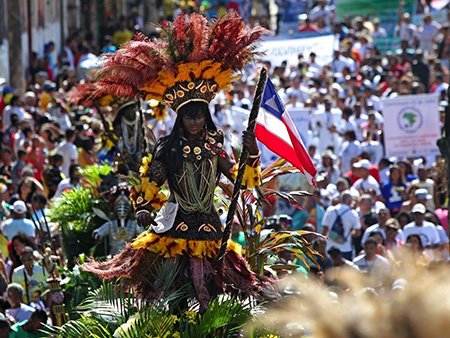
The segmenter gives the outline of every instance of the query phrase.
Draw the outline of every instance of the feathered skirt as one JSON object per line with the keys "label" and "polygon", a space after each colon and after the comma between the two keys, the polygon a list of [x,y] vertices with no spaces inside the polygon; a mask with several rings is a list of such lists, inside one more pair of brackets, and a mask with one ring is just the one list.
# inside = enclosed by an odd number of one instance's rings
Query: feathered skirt
{"label": "feathered skirt", "polygon": [[157,266],[169,260],[179,263],[181,267],[176,278],[176,283],[179,287],[187,283],[192,283],[197,299],[204,307],[213,296],[223,292],[231,292],[243,295],[256,295],[264,288],[271,284],[270,280],[251,271],[246,261],[241,254],[241,245],[229,240],[227,244],[227,249],[221,264],[217,262],[216,257],[221,244],[221,240],[196,240],[170,237],[150,232],[144,232],[131,243],[127,244],[122,251],[109,260],[101,262],[93,260],[83,265],[82,269],[92,272],[105,280],[120,279],[134,289],[135,293],[146,299],[150,299],[156,296],[158,292],[155,288],[155,273]]}

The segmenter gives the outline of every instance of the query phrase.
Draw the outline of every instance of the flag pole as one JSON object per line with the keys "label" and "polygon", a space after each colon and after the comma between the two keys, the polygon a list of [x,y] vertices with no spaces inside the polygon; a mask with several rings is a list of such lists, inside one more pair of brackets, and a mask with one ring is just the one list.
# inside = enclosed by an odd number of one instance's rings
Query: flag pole
{"label": "flag pole", "polygon": [[[221,262],[224,256],[227,247],[227,243],[230,238],[233,224],[234,215],[236,211],[241,186],[246,164],[249,154],[245,146],[244,145],[240,155],[238,172],[234,184],[232,197],[227,216],[226,223],[221,242],[221,246],[218,252],[217,257],[218,262]],[[260,107],[263,94],[267,78],[267,69],[262,67],[254,96],[253,105],[249,117],[247,131],[254,132],[256,121]]]}

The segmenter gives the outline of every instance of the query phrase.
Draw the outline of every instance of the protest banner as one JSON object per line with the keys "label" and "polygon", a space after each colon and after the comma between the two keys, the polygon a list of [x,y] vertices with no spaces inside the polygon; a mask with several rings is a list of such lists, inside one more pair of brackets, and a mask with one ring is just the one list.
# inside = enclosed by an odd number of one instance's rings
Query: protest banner
{"label": "protest banner", "polygon": [[440,138],[440,125],[438,107],[439,107],[438,96],[434,94],[423,94],[421,95],[415,95],[401,96],[390,99],[382,99],[384,122],[384,135],[386,156],[390,157],[394,156],[399,157],[413,157],[437,155],[439,151],[435,142]]}
{"label": "protest banner", "polygon": [[333,59],[334,41],[335,37],[332,35],[322,35],[324,36],[309,37],[305,38],[264,40],[261,44],[259,50],[265,52],[264,59],[269,61],[274,65],[280,65],[283,61],[287,61],[291,65],[298,65],[298,55],[301,54],[307,59],[310,53],[313,52],[317,54],[316,62],[321,65],[329,64]]}

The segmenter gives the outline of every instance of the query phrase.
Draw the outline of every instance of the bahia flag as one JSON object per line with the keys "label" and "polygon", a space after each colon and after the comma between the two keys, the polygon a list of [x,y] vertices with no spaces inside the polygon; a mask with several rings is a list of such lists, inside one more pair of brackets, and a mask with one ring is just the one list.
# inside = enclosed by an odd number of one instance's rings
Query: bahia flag
{"label": "bahia flag", "polygon": [[262,99],[261,108],[256,122],[255,133],[257,139],[265,145],[269,149],[299,169],[307,178],[310,183],[315,185],[315,176],[317,171],[307,151],[295,126],[291,118],[280,99],[272,82],[268,78],[264,91]]}

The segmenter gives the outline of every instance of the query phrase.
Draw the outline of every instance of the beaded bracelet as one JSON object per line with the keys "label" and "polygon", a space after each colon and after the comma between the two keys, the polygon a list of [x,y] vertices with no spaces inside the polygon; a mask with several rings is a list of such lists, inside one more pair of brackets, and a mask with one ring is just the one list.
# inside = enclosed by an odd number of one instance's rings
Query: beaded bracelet
{"label": "beaded bracelet", "polygon": [[146,209],[142,209],[140,210],[137,212],[136,211],[136,216],[137,216],[142,213],[152,214],[147,210]]}
{"label": "beaded bracelet", "polygon": [[261,151],[260,149],[256,155],[250,155],[249,153],[248,158],[251,159],[255,159],[260,157],[261,155]]}

